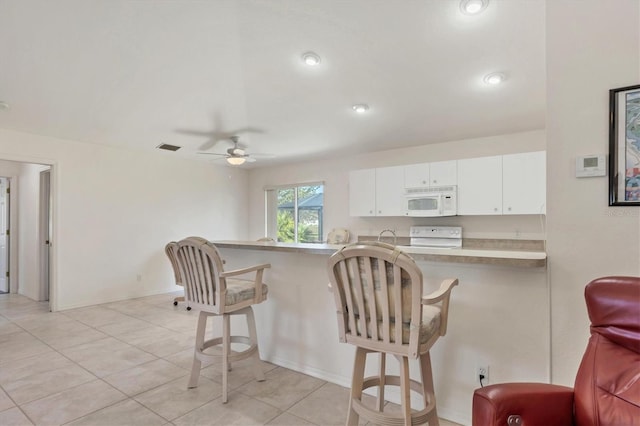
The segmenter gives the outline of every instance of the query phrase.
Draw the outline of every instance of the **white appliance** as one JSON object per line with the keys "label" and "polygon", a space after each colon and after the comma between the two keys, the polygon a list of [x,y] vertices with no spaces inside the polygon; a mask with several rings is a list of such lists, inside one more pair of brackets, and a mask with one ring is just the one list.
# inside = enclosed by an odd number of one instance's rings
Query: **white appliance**
{"label": "white appliance", "polygon": [[462,248],[462,227],[446,226],[412,226],[410,229],[410,242],[411,246],[427,247],[432,248]]}
{"label": "white appliance", "polygon": [[405,189],[405,208],[407,216],[422,217],[455,216],[457,213],[457,186],[444,186],[440,187],[429,187],[409,188]]}

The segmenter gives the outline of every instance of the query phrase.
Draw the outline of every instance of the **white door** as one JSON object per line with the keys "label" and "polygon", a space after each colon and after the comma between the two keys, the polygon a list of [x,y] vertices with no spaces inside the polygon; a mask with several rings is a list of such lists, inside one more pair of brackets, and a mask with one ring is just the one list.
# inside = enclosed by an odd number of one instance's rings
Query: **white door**
{"label": "white door", "polygon": [[39,234],[40,252],[40,274],[39,297],[39,301],[49,301],[50,269],[50,231],[51,227],[50,200],[50,170],[40,171],[40,205],[39,218],[40,230]]}
{"label": "white door", "polygon": [[8,238],[9,220],[8,216],[9,206],[9,196],[8,192],[9,184],[9,179],[4,177],[0,179],[0,292],[7,293],[9,292],[8,250]]}

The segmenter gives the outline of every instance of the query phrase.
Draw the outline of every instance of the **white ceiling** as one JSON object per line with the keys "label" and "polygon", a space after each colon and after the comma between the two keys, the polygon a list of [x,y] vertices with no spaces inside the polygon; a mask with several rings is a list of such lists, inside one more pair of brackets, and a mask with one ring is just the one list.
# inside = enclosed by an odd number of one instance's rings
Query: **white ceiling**
{"label": "white ceiling", "polygon": [[[545,128],[544,0],[493,0],[481,16],[462,15],[456,0],[0,0],[0,100],[10,104],[10,109],[0,112],[0,127],[85,142],[150,149],[164,142],[184,147],[175,154],[210,162],[212,157],[195,155],[200,148],[223,153],[231,144],[220,140],[213,147],[209,137],[184,134],[186,130],[226,133],[245,128],[262,131],[239,134],[249,152],[273,153],[277,157],[253,165],[267,165]],[[508,76],[501,86],[488,86],[481,81],[485,74],[499,70]],[[301,53],[311,50],[322,56],[321,66],[310,68],[301,63]],[[370,104],[369,113],[359,116],[350,107],[355,103]]]}

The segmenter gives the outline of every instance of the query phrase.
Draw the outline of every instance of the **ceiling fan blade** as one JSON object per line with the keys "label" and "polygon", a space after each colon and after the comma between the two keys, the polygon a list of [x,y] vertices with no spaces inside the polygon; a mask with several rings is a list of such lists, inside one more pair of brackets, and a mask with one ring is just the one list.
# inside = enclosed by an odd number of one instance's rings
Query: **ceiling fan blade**
{"label": "ceiling fan blade", "polygon": [[204,155],[211,155],[223,157],[227,157],[229,155],[227,154],[216,153],[206,152],[197,152],[197,154]]}
{"label": "ceiling fan blade", "polygon": [[256,159],[249,156],[246,156],[244,157],[246,162],[256,162]]}
{"label": "ceiling fan blade", "polygon": [[213,132],[209,131],[204,131],[188,129],[175,129],[175,132],[178,133],[187,135],[198,136],[211,136]]}
{"label": "ceiling fan blade", "polygon": [[218,141],[214,139],[211,139],[200,145],[198,149],[201,151],[206,151],[211,149],[216,145]]}
{"label": "ceiling fan blade", "polygon": [[246,155],[251,155],[252,157],[264,159],[275,158],[275,155],[273,154],[261,153],[251,153]]}
{"label": "ceiling fan blade", "polygon": [[260,134],[265,133],[263,129],[247,126],[248,127],[241,128],[228,132],[230,135],[234,135],[242,133],[253,133]]}

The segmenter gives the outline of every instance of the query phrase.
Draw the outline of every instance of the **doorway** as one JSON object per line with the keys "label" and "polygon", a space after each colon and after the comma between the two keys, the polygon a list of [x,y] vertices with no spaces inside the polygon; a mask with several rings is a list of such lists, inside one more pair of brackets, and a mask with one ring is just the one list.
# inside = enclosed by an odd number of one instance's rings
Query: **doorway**
{"label": "doorway", "polygon": [[9,195],[10,191],[10,179],[6,177],[0,177],[0,294],[10,293],[9,266],[9,225],[10,199]]}
{"label": "doorway", "polygon": [[39,237],[38,235],[40,260],[39,263],[39,301],[49,301],[50,287],[51,241],[51,201],[50,178],[50,168],[40,172],[39,197]]}

